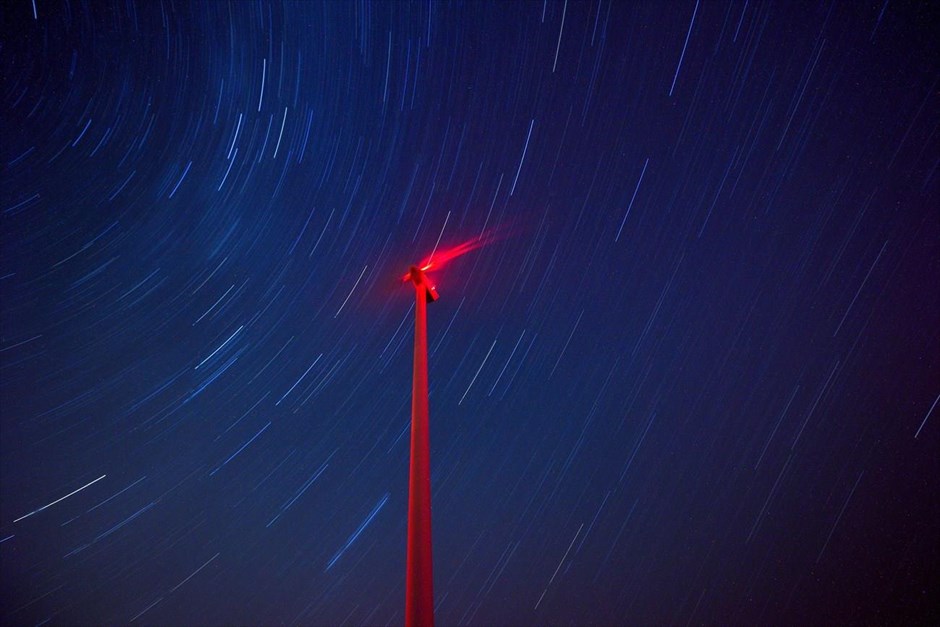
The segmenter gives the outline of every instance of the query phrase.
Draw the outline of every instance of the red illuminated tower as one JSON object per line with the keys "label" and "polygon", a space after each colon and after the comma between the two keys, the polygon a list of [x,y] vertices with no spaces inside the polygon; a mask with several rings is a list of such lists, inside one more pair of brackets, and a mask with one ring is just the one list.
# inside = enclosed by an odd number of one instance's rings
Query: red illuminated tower
{"label": "red illuminated tower", "polygon": [[412,266],[408,275],[416,289],[416,306],[410,464],[407,556],[405,622],[406,627],[433,627],[433,576],[432,557],[429,422],[427,343],[427,304],[439,299],[437,292],[424,272],[424,268]]}

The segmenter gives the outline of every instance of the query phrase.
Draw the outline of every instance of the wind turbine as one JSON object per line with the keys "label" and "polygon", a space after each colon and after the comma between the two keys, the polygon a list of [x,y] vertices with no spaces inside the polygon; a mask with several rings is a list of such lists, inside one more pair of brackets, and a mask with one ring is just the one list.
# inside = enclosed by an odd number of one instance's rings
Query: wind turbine
{"label": "wind turbine", "polygon": [[452,259],[482,246],[487,242],[482,235],[477,238],[443,251],[434,252],[419,265],[412,265],[401,281],[414,284],[416,301],[410,461],[405,620],[406,627],[433,627],[434,615],[431,516],[427,332],[427,305],[438,300],[439,296],[435,286],[426,273],[432,269],[436,270]]}

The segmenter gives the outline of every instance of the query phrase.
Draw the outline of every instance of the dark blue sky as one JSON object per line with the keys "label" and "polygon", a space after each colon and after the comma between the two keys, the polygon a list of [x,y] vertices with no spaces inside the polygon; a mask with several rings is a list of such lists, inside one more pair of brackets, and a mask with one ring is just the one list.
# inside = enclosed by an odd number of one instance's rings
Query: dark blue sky
{"label": "dark blue sky", "polygon": [[550,2],[468,3],[66,2],[17,0],[4,6],[0,220],[0,561],[3,624],[395,624],[403,618],[413,292],[399,280],[411,261],[478,237],[487,244],[452,261],[435,276],[441,299],[428,308],[436,615],[440,625],[917,623],[936,601],[940,384],[940,259],[937,7],[928,2]]}

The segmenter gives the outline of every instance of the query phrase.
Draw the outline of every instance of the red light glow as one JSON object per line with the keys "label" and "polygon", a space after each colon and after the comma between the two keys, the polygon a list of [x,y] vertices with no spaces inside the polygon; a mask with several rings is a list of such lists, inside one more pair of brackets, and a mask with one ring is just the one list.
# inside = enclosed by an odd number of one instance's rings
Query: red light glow
{"label": "red light glow", "polygon": [[[436,251],[417,264],[422,272],[434,271],[438,270],[452,260],[481,247],[488,243],[487,239],[480,237],[443,250]],[[410,280],[410,273],[403,275],[402,281],[405,282]]]}

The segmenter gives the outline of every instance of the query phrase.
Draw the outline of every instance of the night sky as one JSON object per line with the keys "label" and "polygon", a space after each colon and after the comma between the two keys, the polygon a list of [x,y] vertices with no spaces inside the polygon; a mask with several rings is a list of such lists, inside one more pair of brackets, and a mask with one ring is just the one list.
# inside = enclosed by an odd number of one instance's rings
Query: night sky
{"label": "night sky", "polygon": [[410,263],[463,244],[472,249],[432,274],[441,298],[428,308],[436,617],[441,625],[926,623],[940,563],[940,253],[937,2],[698,2],[317,3],[15,0],[3,3],[0,207],[0,436],[0,620],[5,624],[394,624],[403,621],[414,290],[400,280]]}

